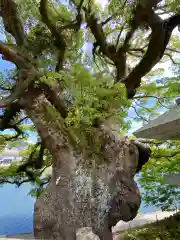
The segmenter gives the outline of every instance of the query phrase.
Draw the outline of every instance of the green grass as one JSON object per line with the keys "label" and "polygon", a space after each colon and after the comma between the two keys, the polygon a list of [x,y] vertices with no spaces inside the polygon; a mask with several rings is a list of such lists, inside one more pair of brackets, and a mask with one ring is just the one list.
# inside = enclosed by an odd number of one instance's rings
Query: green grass
{"label": "green grass", "polygon": [[123,234],[123,240],[180,240],[180,213],[178,213],[173,216],[171,216],[162,220],[149,224],[143,226],[143,227],[131,229],[126,230]]}

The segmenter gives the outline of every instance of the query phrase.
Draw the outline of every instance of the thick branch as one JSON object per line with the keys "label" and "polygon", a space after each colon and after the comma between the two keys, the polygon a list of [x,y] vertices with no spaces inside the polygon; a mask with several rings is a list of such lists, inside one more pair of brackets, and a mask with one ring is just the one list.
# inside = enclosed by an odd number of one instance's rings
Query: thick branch
{"label": "thick branch", "polygon": [[118,79],[122,79],[125,77],[126,73],[126,54],[124,50],[125,49],[120,48],[117,52],[116,45],[112,45],[107,43],[105,35],[103,30],[102,23],[99,21],[98,20],[92,12],[88,12],[86,9],[86,18],[88,26],[91,30],[91,31],[94,36],[96,40],[95,44],[94,42],[93,55],[94,55],[96,49],[99,45],[99,53],[101,53],[112,61],[116,67],[116,74]]}
{"label": "thick branch", "polygon": [[12,0],[0,0],[0,15],[3,19],[4,26],[6,31],[12,35],[15,39],[18,46],[22,46],[24,42],[25,38],[25,35],[23,27],[19,18],[19,13],[18,15],[17,7],[16,3]]}
{"label": "thick branch", "polygon": [[49,29],[51,33],[53,38],[54,38],[54,42],[55,46],[59,49],[60,53],[59,52],[58,63],[56,69],[56,71],[58,71],[62,68],[63,60],[64,62],[64,57],[66,46],[66,44],[62,34],[62,29],[58,29],[56,25],[56,22],[55,24],[49,19],[47,5],[48,1],[46,0],[41,0],[39,9],[40,15],[41,13],[42,20],[46,25]]}
{"label": "thick branch", "polygon": [[10,122],[11,121],[12,121],[15,116],[20,113],[21,107],[18,103],[12,103],[9,108],[7,108],[4,112],[2,116],[0,116],[1,121],[0,122],[0,130],[5,130],[8,126]]}
{"label": "thick branch", "polygon": [[59,94],[60,96],[61,92],[60,87],[55,89],[50,88],[47,84],[43,83],[41,83],[41,87],[46,97],[57,110],[61,115],[64,118],[66,118],[68,114],[68,111],[67,111],[66,107],[60,99]]}
{"label": "thick branch", "polygon": [[[84,0],[81,0],[79,5],[77,7],[77,13],[76,20],[66,25],[60,27],[60,29],[55,30],[59,32],[59,33],[67,29],[71,29],[77,32],[80,30],[82,21],[83,20],[82,17],[81,11]],[[66,49],[66,45],[62,35],[59,36],[61,36],[61,40],[59,37],[59,39],[61,42],[61,44],[57,44],[55,40],[55,45],[59,48],[60,52],[59,54],[57,63],[55,71],[58,72],[63,68],[63,63]],[[47,7],[47,1],[44,6],[43,5],[43,9],[46,5]],[[52,34],[53,36],[53,33]],[[58,41],[58,38],[57,39]]]}
{"label": "thick branch", "polygon": [[147,20],[147,24],[151,27],[152,32],[151,35],[151,39],[146,53],[140,62],[133,70],[126,79],[125,82],[126,87],[128,92],[128,97],[131,98],[135,95],[136,91],[136,90],[140,85],[142,76],[143,77],[144,76],[159,62],[163,55],[173,30],[179,23],[180,25],[180,14],[172,17],[164,21],[156,14],[152,11]]}
{"label": "thick branch", "polygon": [[[133,98],[136,92],[136,89],[140,86],[141,78],[147,74],[161,59],[163,55],[170,38],[171,34],[173,30],[180,22],[180,15],[178,15],[171,17],[164,22],[152,9],[152,7],[155,7],[159,1],[140,1],[139,5],[137,6],[135,10],[133,19],[131,21],[131,28],[126,37],[123,46],[117,51],[115,46],[107,44],[105,36],[103,31],[102,24],[96,19],[95,15],[87,11],[86,12],[86,17],[88,25],[90,29],[96,40],[97,46],[100,46],[100,51],[107,57],[111,59],[116,67],[117,73],[117,81],[123,82],[127,88],[128,98]],[[138,64],[126,78],[126,58],[125,54],[129,47],[129,42],[132,37],[134,32],[140,26],[148,26],[152,29],[151,37],[146,53]]]}
{"label": "thick branch", "polygon": [[125,80],[125,84],[127,89],[129,99],[130,98],[131,98],[135,95],[136,89],[140,86],[141,78],[151,70],[154,65],[160,61],[161,55],[164,48],[165,31],[164,30],[163,26],[163,22],[160,17],[153,12],[152,12],[149,17],[148,23],[150,24],[152,30],[150,44],[149,42],[148,48],[146,53],[140,62],[133,70]]}
{"label": "thick branch", "polygon": [[25,68],[29,68],[29,63],[21,56],[19,52],[15,51],[15,49],[10,47],[9,45],[5,44],[4,43],[0,41],[0,54],[4,55],[3,56],[3,59],[9,61],[13,63],[17,66],[17,68],[21,69]]}
{"label": "thick branch", "polygon": [[107,44],[105,35],[103,30],[102,23],[99,23],[97,18],[90,12],[86,10],[86,19],[88,27],[90,28],[92,33],[94,36],[96,40],[97,46],[100,46],[100,51],[105,55],[110,55],[108,54],[108,50],[107,48],[108,44]]}
{"label": "thick branch", "polygon": [[35,68],[31,67],[31,69],[28,65],[28,68],[19,71],[19,80],[17,81],[15,86],[10,96],[6,97],[5,98],[0,100],[0,108],[6,108],[10,106],[11,104],[16,102],[19,101],[20,98],[27,89],[37,78],[38,73],[37,73]]}
{"label": "thick branch", "polygon": [[87,24],[90,29],[96,40],[94,47],[100,46],[99,51],[100,52],[111,60],[116,68],[116,81],[121,81],[126,78],[126,53],[129,47],[129,42],[138,26],[141,25],[141,21],[144,21],[144,15],[147,13],[143,13],[144,8],[143,10],[142,6],[138,5],[136,9],[133,14],[134,14],[133,18],[131,21],[130,31],[127,33],[123,46],[117,50],[117,44],[115,45],[111,45],[107,43],[105,35],[103,31],[103,23],[100,22],[92,12],[85,9]]}
{"label": "thick branch", "polygon": [[[41,13],[42,20],[47,26],[48,27],[52,34],[53,35],[57,36],[60,34],[57,31],[56,27],[50,20],[48,14],[47,5],[48,1],[46,0],[41,0],[39,9],[40,15]],[[60,37],[61,39],[61,36]]]}

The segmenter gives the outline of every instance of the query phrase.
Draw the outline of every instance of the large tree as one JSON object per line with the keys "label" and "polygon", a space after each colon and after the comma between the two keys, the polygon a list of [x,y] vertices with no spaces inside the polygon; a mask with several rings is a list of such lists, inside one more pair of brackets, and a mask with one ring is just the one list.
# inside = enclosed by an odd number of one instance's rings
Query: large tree
{"label": "large tree", "polygon": [[[3,41],[0,42],[0,51],[3,60],[13,63],[15,67],[2,78],[0,106],[2,110],[0,126],[1,130],[11,129],[16,133],[9,138],[1,138],[1,145],[5,145],[4,139],[9,140],[16,139],[24,136],[27,125],[26,119],[30,119],[31,131],[36,130],[38,134],[38,142],[23,154],[32,153],[21,166],[12,165],[11,176],[15,178],[17,184],[21,184],[21,179],[35,181],[42,185],[50,180],[46,178],[43,182],[39,177],[46,167],[52,165],[52,173],[51,180],[46,190],[37,200],[35,207],[35,237],[39,238],[68,239],[75,239],[75,234],[78,228],[85,227],[92,227],[94,232],[99,235],[100,239],[112,239],[111,228],[120,219],[127,221],[135,217],[140,203],[140,198],[138,189],[133,179],[135,174],[140,170],[149,157],[149,150],[145,149],[138,143],[119,136],[119,129],[124,130],[128,129],[124,121],[133,98],[142,98],[143,87],[147,83],[142,80],[162,58],[164,54],[171,56],[172,49],[167,49],[173,29],[180,23],[180,14],[171,2],[155,1],[110,1],[104,10],[93,1],[75,1],[71,0],[66,2],[41,0],[24,1],[0,0],[0,14],[2,18],[2,25]],[[90,55],[84,53],[83,46],[85,41],[92,43],[93,47]],[[164,20],[160,16],[166,13],[171,15]]]}

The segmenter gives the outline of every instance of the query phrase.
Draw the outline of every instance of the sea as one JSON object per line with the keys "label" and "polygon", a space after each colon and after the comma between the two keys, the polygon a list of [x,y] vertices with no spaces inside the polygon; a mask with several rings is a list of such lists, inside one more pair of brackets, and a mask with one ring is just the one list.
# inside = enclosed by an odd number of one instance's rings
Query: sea
{"label": "sea", "polygon": [[[18,188],[13,185],[9,184],[7,184],[0,187],[0,235],[13,235],[18,234],[29,233],[33,232],[33,213],[35,198],[32,197],[28,195],[28,193],[31,189],[31,185],[29,184],[25,184]],[[157,210],[156,208],[152,206],[146,207],[144,203],[142,203],[139,212],[144,214],[145,213],[149,213],[153,212]]]}

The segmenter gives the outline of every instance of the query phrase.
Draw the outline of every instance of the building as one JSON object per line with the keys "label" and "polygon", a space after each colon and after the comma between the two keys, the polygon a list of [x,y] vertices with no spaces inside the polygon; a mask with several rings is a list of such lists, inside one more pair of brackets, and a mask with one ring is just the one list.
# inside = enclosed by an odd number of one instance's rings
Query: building
{"label": "building", "polygon": [[19,151],[17,150],[6,150],[0,153],[0,166],[4,165],[8,165],[15,161],[19,161],[23,158],[19,155]]}
{"label": "building", "polygon": [[134,132],[133,134],[138,138],[156,139],[159,140],[179,140],[180,138],[180,98],[176,100],[176,105],[175,105],[168,111],[166,111],[166,112],[155,119],[150,121],[139,129]]}

